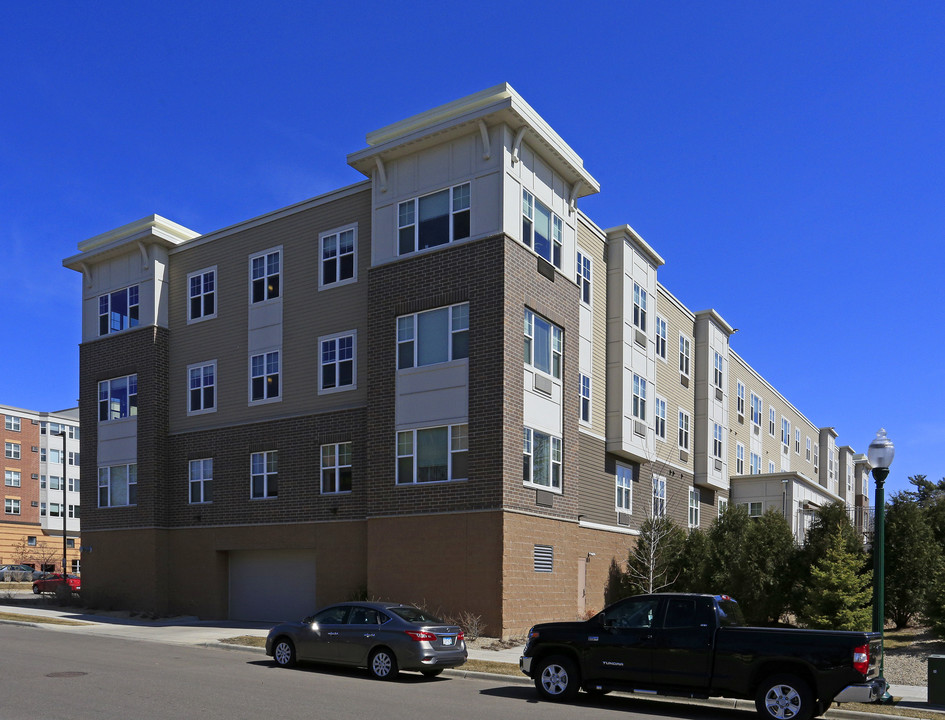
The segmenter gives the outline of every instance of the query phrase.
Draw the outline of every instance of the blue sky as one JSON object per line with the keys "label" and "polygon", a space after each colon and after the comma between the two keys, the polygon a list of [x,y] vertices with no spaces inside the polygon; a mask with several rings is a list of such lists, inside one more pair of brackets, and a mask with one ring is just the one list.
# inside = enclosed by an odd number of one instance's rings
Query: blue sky
{"label": "blue sky", "polygon": [[898,447],[886,491],[908,488],[907,476],[945,477],[945,391],[942,383],[945,224],[945,4],[929,2],[795,2],[447,3],[175,2],[15,3],[6,7],[0,33],[0,308],[6,345],[0,364],[0,403],[42,411],[74,406],[78,393],[80,276],[60,266],[82,240],[156,212],[199,232],[208,232],[362,179],[344,158],[364,146],[366,132],[506,80],[572,145],[603,190],[580,205],[602,228],[629,223],[667,260],[659,279],[693,311],[713,307],[735,328],[731,346],[816,424],[836,427],[840,442],[863,452],[881,425]]}

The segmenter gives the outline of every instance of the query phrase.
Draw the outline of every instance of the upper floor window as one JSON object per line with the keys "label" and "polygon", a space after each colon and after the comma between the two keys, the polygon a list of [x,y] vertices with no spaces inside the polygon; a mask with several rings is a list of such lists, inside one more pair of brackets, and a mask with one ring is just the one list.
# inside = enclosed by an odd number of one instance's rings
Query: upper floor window
{"label": "upper floor window", "polygon": [[460,185],[399,203],[398,208],[398,253],[402,255],[438,246],[470,237],[470,183]]}
{"label": "upper floor window", "polygon": [[80,453],[73,451],[69,451],[68,456],[68,464],[72,466],[80,466]]}
{"label": "upper floor window", "polygon": [[215,411],[215,393],[216,361],[208,363],[195,364],[188,367],[189,392],[188,399],[188,414],[194,414]]}
{"label": "upper floor window", "polygon": [[281,251],[276,249],[250,257],[251,288],[251,303],[257,303],[280,297],[281,257]]}
{"label": "upper floor window", "polygon": [[196,321],[216,317],[215,288],[215,280],[216,268],[212,268],[188,274],[189,301],[188,310],[188,322]]}
{"label": "upper floor window", "polygon": [[806,437],[805,458],[807,462],[810,462],[812,454],[811,451],[812,446],[810,437]]}
{"label": "upper floor window", "polygon": [[690,340],[680,333],[679,340],[679,370],[681,375],[688,377],[690,373],[690,355],[691,347]]}
{"label": "upper floor window", "polygon": [[526,427],[524,431],[523,464],[523,479],[524,483],[561,491],[562,457],[561,438]]}
{"label": "upper floor window", "polygon": [[790,444],[790,423],[787,418],[781,417],[781,442],[784,447],[788,448]]}
{"label": "upper floor window", "polygon": [[718,505],[718,516],[721,517],[725,512],[728,509],[729,501],[727,498],[719,498]]}
{"label": "upper floor window", "polygon": [[761,456],[753,452],[750,455],[750,474],[761,474]]}
{"label": "upper floor window", "polygon": [[801,445],[801,433],[799,428],[795,428],[795,450],[796,454],[800,455]]}
{"label": "upper floor window", "polygon": [[634,282],[633,291],[633,324],[642,331],[645,332],[647,323],[647,292],[638,284]]}
{"label": "upper floor window", "polygon": [[21,487],[21,472],[14,470],[5,470],[5,485],[12,487]]}
{"label": "upper floor window", "polygon": [[721,354],[716,351],[714,353],[714,383],[716,388],[723,389],[724,385],[723,364],[723,359]]}
{"label": "upper floor window", "polygon": [[396,480],[397,484],[410,484],[464,479],[468,477],[468,424],[414,429],[397,433],[397,469]]}
{"label": "upper floor window", "polygon": [[814,471],[817,472],[819,467],[819,445],[815,443],[813,447],[813,461]]}
{"label": "upper floor window", "polygon": [[99,382],[99,422],[103,422],[137,416],[137,374],[127,376]]}
{"label": "upper floor window", "polygon": [[656,355],[664,361],[667,359],[667,325],[665,320],[659,316],[656,316],[655,325],[655,333]]}
{"label": "upper floor window", "polygon": [[760,427],[761,423],[762,407],[762,402],[760,397],[752,393],[751,396],[751,423]]}
{"label": "upper floor window", "polygon": [[69,439],[80,439],[80,430],[78,426],[68,425],[68,435]]}
{"label": "upper floor window", "polygon": [[740,475],[745,473],[744,472],[745,448],[743,444],[737,442],[736,447],[736,474]]}
{"label": "upper floor window", "polygon": [[774,407],[769,407],[769,434],[771,437],[775,437],[776,411]]}
{"label": "upper floor window", "polygon": [[680,449],[688,451],[689,447],[690,429],[690,415],[680,408],[679,413],[678,436],[678,445]]}
{"label": "upper floor window", "polygon": [[717,459],[722,459],[723,455],[723,430],[721,425],[717,423],[713,423],[713,457]]}
{"label": "upper floor window", "polygon": [[267,451],[251,453],[251,499],[257,499],[273,498],[278,496],[278,451]]}
{"label": "upper floor window", "polygon": [[577,283],[579,287],[582,302],[586,305],[591,305],[591,291],[592,263],[590,258],[582,252],[577,252]]}
{"label": "upper floor window", "polygon": [[666,436],[666,429],[667,407],[666,400],[657,396],[655,398],[655,431],[656,437],[665,440]]}
{"label": "upper floor window", "polygon": [[55,448],[50,448],[48,462],[52,464],[62,464],[63,460],[63,451]]}
{"label": "upper floor window", "polygon": [[623,512],[628,513],[632,512],[632,482],[633,472],[631,467],[625,466],[618,463],[616,466],[616,500],[615,504],[617,512]]}
{"label": "upper floor window", "polygon": [[98,507],[112,507],[137,505],[137,468],[136,464],[100,467],[98,471]]}
{"label": "upper floor window", "polygon": [[768,472],[772,474],[776,472],[776,467],[774,461],[770,460],[769,459],[768,468]]}
{"label": "upper floor window", "polygon": [[356,335],[352,332],[343,334],[321,338],[319,342],[320,348],[320,360],[319,371],[320,375],[319,392],[326,392],[356,388]]}
{"label": "upper floor window", "polygon": [[19,432],[21,429],[21,417],[16,416],[5,415],[5,430],[10,431]]}
{"label": "upper floor window", "polygon": [[402,369],[430,365],[468,357],[469,345],[469,303],[463,303],[404,316],[397,317],[398,369]]}
{"label": "upper floor window", "polygon": [[690,487],[689,492],[689,502],[688,525],[691,528],[699,527],[700,523],[700,512],[701,496],[699,488]]}
{"label": "upper floor window", "polygon": [[80,492],[80,478],[73,478],[69,477],[67,485],[70,492]]}
{"label": "upper floor window", "polygon": [[321,492],[325,494],[346,493],[352,490],[352,442],[321,445]]}
{"label": "upper floor window", "polygon": [[250,356],[250,401],[255,402],[280,399],[280,352],[277,350]]}
{"label": "upper floor window", "polygon": [[666,481],[665,477],[654,475],[652,481],[653,485],[652,508],[652,518],[658,518],[664,517],[666,513]]}
{"label": "upper floor window", "polygon": [[580,418],[582,422],[589,423],[591,419],[591,380],[589,376],[580,373]]}
{"label": "upper floor window", "polygon": [[524,335],[524,359],[526,364],[531,366],[560,380],[563,346],[563,331],[558,327],[525,308]]}
{"label": "upper floor window", "polygon": [[632,415],[639,420],[645,422],[646,420],[646,403],[647,387],[646,380],[638,375],[633,374],[632,401]]}
{"label": "upper floor window", "polygon": [[7,514],[20,515],[21,503],[20,499],[9,498],[5,498],[5,513]]}
{"label": "upper floor window", "polygon": [[741,381],[737,381],[736,401],[737,409],[737,414],[743,418],[745,413],[745,387]]}
{"label": "upper floor window", "polygon": [[213,458],[207,458],[203,459],[189,460],[189,503],[194,504],[207,503],[212,502],[213,468]]}
{"label": "upper floor window", "polygon": [[139,325],[139,295],[138,286],[135,285],[99,296],[99,335],[101,336],[121,331]]}
{"label": "upper floor window", "polygon": [[562,220],[527,190],[523,190],[523,243],[534,249],[537,254],[557,267],[561,268],[561,254],[563,231]]}
{"label": "upper floor window", "polygon": [[322,233],[319,238],[321,268],[319,286],[321,288],[341,285],[356,281],[357,277],[357,225]]}

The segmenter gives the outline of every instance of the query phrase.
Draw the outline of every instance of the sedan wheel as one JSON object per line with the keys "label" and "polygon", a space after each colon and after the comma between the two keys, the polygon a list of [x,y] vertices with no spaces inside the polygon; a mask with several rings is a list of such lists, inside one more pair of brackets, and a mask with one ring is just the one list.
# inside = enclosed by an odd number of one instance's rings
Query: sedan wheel
{"label": "sedan wheel", "polygon": [[384,648],[375,651],[371,656],[369,663],[369,669],[372,675],[375,679],[386,680],[390,680],[396,677],[399,671],[396,659],[392,652]]}
{"label": "sedan wheel", "polygon": [[296,658],[294,646],[291,641],[284,639],[280,639],[275,646],[273,652],[273,656],[275,661],[279,666],[288,668],[294,666]]}

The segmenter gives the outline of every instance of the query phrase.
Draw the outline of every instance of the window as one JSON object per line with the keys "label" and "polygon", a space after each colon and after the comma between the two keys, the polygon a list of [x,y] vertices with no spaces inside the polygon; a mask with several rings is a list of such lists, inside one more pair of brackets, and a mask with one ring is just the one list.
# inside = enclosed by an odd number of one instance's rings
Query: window
{"label": "window", "polygon": [[719,498],[718,505],[718,514],[720,518],[728,508],[729,504],[729,500],[726,498]]}
{"label": "window", "polygon": [[5,470],[5,485],[11,487],[21,487],[21,472],[14,470]]}
{"label": "window", "polygon": [[628,513],[632,512],[632,483],[633,473],[632,468],[617,463],[616,468],[616,511]]}
{"label": "window", "polygon": [[43,463],[47,462],[47,450],[45,447],[41,447],[43,448],[40,448],[40,462]]}
{"label": "window", "polygon": [[44,517],[47,515],[47,506],[45,502],[41,502],[40,505],[40,515]]}
{"label": "window", "polygon": [[714,383],[717,389],[723,389],[724,376],[723,373],[723,359],[720,353],[716,351],[714,353]]}
{"label": "window", "polygon": [[801,435],[800,431],[797,427],[795,430],[795,450],[796,454],[800,455],[801,443],[800,445]]}
{"label": "window", "polygon": [[713,456],[717,459],[722,459],[723,455],[723,430],[721,425],[717,423],[713,423]]}
{"label": "window", "polygon": [[524,483],[550,489],[561,490],[562,452],[560,438],[525,427],[524,432],[523,477]]}
{"label": "window", "polygon": [[71,466],[80,466],[80,452],[69,451],[68,456],[68,464]]}
{"label": "window", "polygon": [[592,265],[591,260],[585,253],[577,252],[577,282],[581,296],[581,301],[586,305],[591,306],[591,281]]}
{"label": "window", "polygon": [[561,219],[527,190],[523,190],[523,232],[522,237],[524,244],[534,249],[536,253],[556,267],[561,268],[562,233],[563,227]]}
{"label": "window", "polygon": [[71,492],[80,492],[80,478],[68,478],[68,490]]}
{"label": "window", "polygon": [[563,347],[563,332],[560,328],[537,315],[526,308],[524,318],[524,354],[525,364],[560,379]]}
{"label": "window", "polygon": [[553,561],[554,555],[553,546],[541,545],[534,545],[533,556],[533,564],[534,572],[550,573],[553,572]]}
{"label": "window", "polygon": [[[67,547],[70,548],[74,548],[75,546],[75,539],[73,538],[68,538],[67,541]],[[71,508],[73,506],[70,506],[70,510]],[[71,515],[70,513],[70,517],[72,517]]]}
{"label": "window", "polygon": [[819,445],[815,443],[813,447],[813,463],[815,472],[819,471],[818,470],[819,462]]}
{"label": "window", "polygon": [[37,544],[37,537],[35,536],[27,536],[27,545],[30,547],[35,547]]}
{"label": "window", "polygon": [[10,498],[5,498],[5,513],[13,515],[20,515],[21,502],[20,499]]}
{"label": "window", "polygon": [[250,396],[250,402],[256,402],[280,399],[280,352],[276,350],[252,356],[250,360],[251,369]]}
{"label": "window", "polygon": [[736,474],[740,475],[744,474],[745,448],[743,444],[737,442],[736,447]]}
{"label": "window", "polygon": [[659,476],[653,476],[652,514],[653,518],[660,518],[665,516],[666,512],[666,481],[665,477]]}
{"label": "window", "polygon": [[346,493],[352,490],[352,442],[321,445],[321,490],[322,494]]}
{"label": "window", "polygon": [[737,381],[736,402],[737,414],[743,419],[745,412],[745,387],[741,381]]}
{"label": "window", "polygon": [[215,411],[215,389],[216,361],[208,363],[201,363],[188,366],[188,380],[189,384],[188,405],[188,415]]}
{"label": "window", "polygon": [[80,574],[80,560],[76,559],[71,559],[71,572],[74,574]]}
{"label": "window", "polygon": [[761,474],[761,459],[760,455],[752,452],[750,455],[750,474]]}
{"label": "window", "polygon": [[356,388],[356,335],[353,331],[348,333],[325,337],[319,339],[320,354],[319,375],[319,392],[329,392]]}
{"label": "window", "polygon": [[417,367],[467,358],[469,347],[469,303],[463,303],[422,312],[397,318],[398,369]]}
{"label": "window", "polygon": [[209,458],[189,460],[189,503],[196,504],[212,502],[213,471],[213,459]]}
{"label": "window", "polygon": [[321,266],[319,280],[319,287],[324,288],[343,285],[357,280],[357,256],[356,252],[357,242],[357,225],[326,232],[320,235],[319,240]]}
{"label": "window", "polygon": [[21,455],[21,445],[18,443],[5,442],[5,457],[11,459],[20,459]]}
{"label": "window", "polygon": [[679,410],[678,437],[678,445],[681,450],[688,451],[689,447],[690,417],[688,413],[681,409]]}
{"label": "window", "polygon": [[831,446],[828,451],[828,477],[830,480],[834,480],[835,468],[835,451]]}
{"label": "window", "polygon": [[680,333],[679,342],[679,370],[681,375],[688,377],[690,373],[690,348],[691,350],[690,340],[681,334]]}
{"label": "window", "polygon": [[700,489],[692,487],[689,490],[688,526],[691,528],[699,527],[700,523]]}
{"label": "window", "polygon": [[762,406],[761,398],[753,393],[751,395],[751,422],[755,425],[760,427],[761,422]]}
{"label": "window", "polygon": [[53,476],[49,476],[49,481],[48,486],[50,490],[61,490],[62,484],[62,478],[58,476]]}
{"label": "window", "polygon": [[137,374],[127,376],[99,382],[99,423],[137,416]]}
{"label": "window", "polygon": [[769,460],[768,467],[768,474],[772,474],[776,472],[776,469],[774,461]]}
{"label": "window", "polygon": [[790,421],[782,416],[781,421],[781,442],[783,446],[787,449],[790,445]]}
{"label": "window", "polygon": [[258,255],[250,257],[251,295],[251,303],[258,303],[280,297],[281,252],[278,248]]}
{"label": "window", "polygon": [[68,505],[68,517],[73,519],[80,518],[80,506],[76,505]]}
{"label": "window", "polygon": [[655,322],[655,331],[656,355],[663,360],[667,360],[667,325],[665,320],[657,315]]}
{"label": "window", "polygon": [[750,502],[748,503],[739,503],[739,507],[744,507],[748,511],[749,517],[760,517],[762,514],[762,502]]}
{"label": "window", "polygon": [[585,423],[590,423],[591,417],[591,380],[589,376],[580,373],[580,406],[581,410],[580,417],[581,421]]}
{"label": "window", "polygon": [[21,429],[21,418],[16,416],[5,415],[5,429],[8,431],[12,431],[19,432]]}
{"label": "window", "polygon": [[103,467],[98,468],[98,507],[115,507],[136,505],[137,499],[137,464],[120,465]]}
{"label": "window", "polygon": [[251,499],[257,499],[273,498],[278,496],[278,451],[267,451],[251,453]]}
{"label": "window", "polygon": [[468,478],[468,424],[415,429],[397,432],[397,483],[402,485],[407,484],[435,482],[463,479]]}
{"label": "window", "polygon": [[655,433],[658,438],[665,440],[666,438],[666,425],[667,409],[666,400],[657,396],[655,398]]}
{"label": "window", "polygon": [[138,286],[136,285],[99,296],[99,335],[102,336],[135,327],[139,324],[139,297]]}
{"label": "window", "polygon": [[216,268],[210,268],[192,273],[187,276],[188,288],[188,323],[216,317],[215,290],[215,280]]}
{"label": "window", "polygon": [[470,183],[461,185],[399,203],[398,210],[398,254],[402,255],[438,246],[470,237]]}
{"label": "window", "polygon": [[69,439],[80,439],[80,431],[78,426],[74,426],[70,425],[68,428],[68,435]]}
{"label": "window", "polygon": [[647,308],[647,292],[638,284],[634,282],[633,291],[633,324],[644,333],[646,332]]}
{"label": "window", "polygon": [[810,437],[806,437],[805,457],[806,461],[810,462],[812,457],[811,448],[811,441]]}
{"label": "window", "polygon": [[769,407],[769,434],[771,437],[775,437],[775,431],[776,413],[774,407]]}
{"label": "window", "polygon": [[632,415],[641,421],[646,422],[646,380],[635,374],[633,375],[632,404]]}

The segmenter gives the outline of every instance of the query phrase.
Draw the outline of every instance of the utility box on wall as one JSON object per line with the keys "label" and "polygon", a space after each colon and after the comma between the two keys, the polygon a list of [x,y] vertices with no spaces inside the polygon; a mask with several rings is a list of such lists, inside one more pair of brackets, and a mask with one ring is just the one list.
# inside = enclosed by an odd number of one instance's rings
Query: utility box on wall
{"label": "utility box on wall", "polygon": [[945,655],[930,655],[928,658],[928,703],[934,705],[945,706]]}

